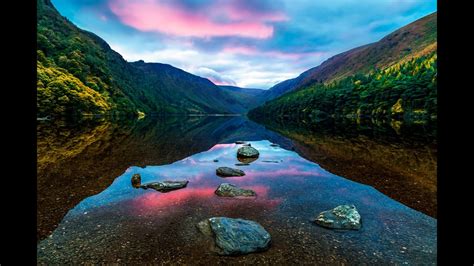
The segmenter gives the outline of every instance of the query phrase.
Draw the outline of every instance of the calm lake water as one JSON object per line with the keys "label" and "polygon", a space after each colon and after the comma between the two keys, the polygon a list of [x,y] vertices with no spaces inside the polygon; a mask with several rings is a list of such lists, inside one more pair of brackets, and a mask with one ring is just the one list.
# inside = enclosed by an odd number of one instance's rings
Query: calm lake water
{"label": "calm lake water", "polygon": [[[120,121],[98,120],[77,122],[51,121],[40,122],[38,126],[38,261],[44,264],[121,262],[133,264],[147,262],[180,264],[229,263],[269,263],[286,264],[349,263],[436,264],[436,143],[434,130],[427,125],[375,124],[369,122],[349,123],[327,123],[316,126],[304,122],[274,121],[258,124],[243,117],[168,117]],[[209,240],[198,232],[195,226],[199,221],[215,216],[224,216],[254,220],[266,228],[272,237],[272,247],[266,252],[234,257],[220,257],[211,252]],[[309,221],[322,211],[334,208],[341,204],[354,204],[362,217],[362,229],[358,231],[334,231],[317,226]],[[189,180],[187,188],[166,193],[133,188],[130,179],[135,172],[141,174],[143,183],[165,180]],[[225,182],[254,190],[258,197],[249,199],[220,198],[213,193],[218,185]],[[260,157],[246,166],[236,166],[237,140],[244,140],[260,151]],[[214,170],[222,165],[237,168],[246,172],[246,176],[225,178],[217,177]]]}

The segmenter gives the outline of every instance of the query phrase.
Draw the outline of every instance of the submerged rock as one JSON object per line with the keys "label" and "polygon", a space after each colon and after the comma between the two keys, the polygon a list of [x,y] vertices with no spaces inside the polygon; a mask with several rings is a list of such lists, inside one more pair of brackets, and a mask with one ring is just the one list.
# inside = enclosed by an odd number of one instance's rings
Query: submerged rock
{"label": "submerged rock", "polygon": [[221,183],[215,192],[216,195],[224,197],[251,197],[256,196],[256,194],[253,190],[240,188],[232,184],[228,183]]}
{"label": "submerged rock", "polygon": [[331,210],[321,212],[314,221],[317,224],[324,227],[336,229],[348,229],[359,230],[361,227],[361,217],[354,205],[340,205]]}
{"label": "submerged rock", "polygon": [[242,146],[244,147],[240,147],[237,152],[237,157],[252,158],[257,158],[259,155],[259,151],[254,148],[250,146]]}
{"label": "submerged rock", "polygon": [[141,186],[141,188],[146,189],[151,188],[161,192],[166,192],[186,187],[189,181],[185,180],[186,181],[169,181],[155,182],[147,184]]}
{"label": "submerged rock", "polygon": [[235,144],[246,144],[246,142],[244,141],[236,141]]}
{"label": "submerged rock", "polygon": [[245,175],[244,171],[240,170],[241,169],[236,169],[228,167],[220,167],[216,169],[216,175],[223,177],[241,176],[243,176]]}
{"label": "submerged rock", "polygon": [[219,160],[218,159],[214,159],[213,162],[219,162]]}
{"label": "submerged rock", "polygon": [[250,143],[246,143],[246,144],[241,145],[244,146],[249,146],[250,148],[251,144]]}
{"label": "submerged rock", "polygon": [[207,236],[212,237],[213,235],[212,228],[211,230],[210,224],[208,220],[209,219],[205,219],[197,224],[196,226],[202,234],[206,235]]}
{"label": "submerged rock", "polygon": [[141,184],[141,175],[137,173],[133,175],[131,181],[133,187],[135,188],[139,188]]}
{"label": "submerged rock", "polygon": [[279,163],[283,161],[281,160],[264,160],[261,162],[270,163]]}
{"label": "submerged rock", "polygon": [[269,145],[272,147],[279,147],[280,145],[273,143]]}
{"label": "submerged rock", "polygon": [[256,222],[248,220],[223,217],[213,217],[200,222],[197,226],[200,231],[205,235],[213,237],[215,242],[216,252],[221,255],[236,255],[245,254],[267,250],[269,248],[271,241],[271,236],[261,225]]}
{"label": "submerged rock", "polygon": [[237,163],[234,165],[239,166],[247,166],[251,164],[247,163]]}
{"label": "submerged rock", "polygon": [[243,164],[249,165],[251,163],[257,160],[258,158],[242,157],[237,157],[238,161],[239,161]]}

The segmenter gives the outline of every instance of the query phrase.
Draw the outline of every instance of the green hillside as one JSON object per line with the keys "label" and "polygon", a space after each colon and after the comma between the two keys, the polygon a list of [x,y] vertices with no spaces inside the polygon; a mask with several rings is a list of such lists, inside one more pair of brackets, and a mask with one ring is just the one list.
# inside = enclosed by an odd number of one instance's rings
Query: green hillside
{"label": "green hillside", "polygon": [[328,83],[339,80],[349,76],[361,73],[365,74],[376,69],[385,68],[398,63],[409,60],[414,57],[418,57],[432,53],[437,50],[437,14],[436,12],[409,24],[395,31],[376,42],[352,49],[334,56],[330,58],[318,66],[310,69],[304,72],[296,78],[290,79],[277,84],[260,96],[262,102],[268,101],[278,97],[288,92],[310,86],[315,83],[321,82]]}
{"label": "green hillside", "polygon": [[257,118],[264,116],[284,116],[304,118],[310,117],[314,122],[331,117],[345,117],[354,118],[363,117],[420,120],[437,119],[437,53],[433,52],[427,55],[421,56],[380,70],[374,71],[367,75],[357,74],[328,84],[317,83],[303,89],[288,93],[248,112],[250,117]]}
{"label": "green hillside", "polygon": [[248,116],[256,118],[264,116],[284,116],[305,118],[310,117],[315,121],[333,117],[343,117],[354,118],[363,117],[420,120],[435,119],[437,115],[437,65],[436,12],[412,23],[386,36],[378,42],[353,49],[333,57],[324,62],[319,66],[305,72],[295,79],[288,80],[276,85],[272,94],[271,90],[266,94],[276,98],[250,111]]}
{"label": "green hillside", "polygon": [[121,55],[112,50],[106,42],[92,33],[80,29],[59,14],[49,0],[37,0],[37,85],[37,104],[39,116],[55,116],[115,113],[122,114],[135,114],[139,111],[147,113],[236,113],[245,110],[239,102],[232,102],[234,98],[208,80],[191,74],[168,65],[158,64],[149,65],[145,63],[129,63],[123,59]]}

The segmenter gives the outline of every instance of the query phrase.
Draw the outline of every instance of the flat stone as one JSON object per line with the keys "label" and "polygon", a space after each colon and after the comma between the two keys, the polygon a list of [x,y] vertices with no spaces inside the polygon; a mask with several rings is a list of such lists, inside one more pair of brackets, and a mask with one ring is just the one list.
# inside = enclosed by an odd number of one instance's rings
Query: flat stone
{"label": "flat stone", "polygon": [[160,192],[168,192],[174,190],[180,189],[186,187],[189,181],[185,180],[186,181],[167,181],[155,182],[147,184],[140,186],[140,187],[144,189],[148,189],[149,188],[154,189]]}
{"label": "flat stone", "polygon": [[227,167],[220,167],[216,169],[216,175],[223,177],[241,176],[244,176],[245,174],[243,170]]}
{"label": "flat stone", "polygon": [[212,232],[216,248],[215,251],[221,255],[239,255],[268,250],[271,242],[271,236],[259,223],[248,220],[223,217],[213,217],[200,222],[197,226],[201,232],[202,232],[209,237],[209,227]]}
{"label": "flat stone", "polygon": [[217,189],[216,188],[215,194],[222,197],[252,197],[256,196],[256,194],[253,190],[240,188],[232,184],[228,183],[221,183]]}
{"label": "flat stone", "polygon": [[340,205],[331,210],[321,212],[315,219],[314,222],[319,225],[327,228],[338,229],[346,229],[359,230],[361,227],[361,217],[354,205]]}

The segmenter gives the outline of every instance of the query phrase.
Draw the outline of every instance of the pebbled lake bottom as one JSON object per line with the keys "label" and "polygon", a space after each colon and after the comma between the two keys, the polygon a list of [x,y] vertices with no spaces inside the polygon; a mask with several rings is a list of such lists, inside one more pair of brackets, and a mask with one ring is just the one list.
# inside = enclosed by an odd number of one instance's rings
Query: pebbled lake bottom
{"label": "pebbled lake bottom", "polygon": [[[69,211],[50,236],[39,242],[37,250],[38,264],[105,263],[215,264],[219,263],[328,264],[436,264],[436,219],[414,210],[386,196],[373,188],[327,172],[317,164],[300,157],[296,152],[273,146],[269,140],[247,141],[260,152],[259,158],[248,165],[235,165],[241,163],[236,157],[237,149],[243,145],[232,143],[215,144],[212,148],[167,165],[138,167],[130,167],[108,187],[100,193],[85,199]],[[213,242],[198,231],[195,225],[204,219],[217,216],[246,219],[258,222],[269,232],[272,238],[271,248],[264,252],[238,256],[219,256],[212,251]],[[361,216],[362,228],[356,231],[345,231],[326,229],[311,222],[319,213],[343,204],[354,204]],[[187,187],[165,193],[133,187],[131,181],[133,174],[141,174],[141,184],[169,180],[189,180]],[[242,188],[254,190],[258,196],[250,198],[225,198],[217,196],[214,192],[221,183],[230,183]],[[245,176],[223,178],[216,175],[217,167],[231,167],[245,171]]]}

